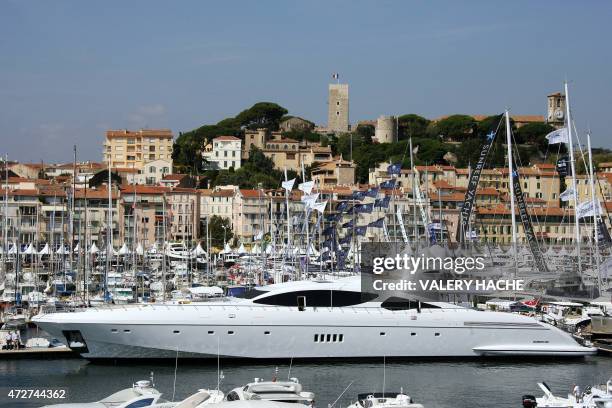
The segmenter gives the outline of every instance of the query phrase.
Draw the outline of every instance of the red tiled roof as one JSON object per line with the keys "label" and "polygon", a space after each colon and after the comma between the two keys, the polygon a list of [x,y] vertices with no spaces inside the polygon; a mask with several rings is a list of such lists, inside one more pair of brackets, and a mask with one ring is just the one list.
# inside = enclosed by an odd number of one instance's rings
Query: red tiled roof
{"label": "red tiled roof", "polygon": [[164,175],[162,179],[165,180],[175,180],[179,181],[188,176],[187,174],[166,174],[168,175]]}
{"label": "red tiled roof", "polygon": [[[106,188],[94,189],[88,189],[86,190],[82,188],[75,190],[75,199],[83,199],[87,196],[87,199],[108,199],[108,191]],[[118,193],[114,189],[111,193],[111,199],[118,199]]]}
{"label": "red tiled roof", "polygon": [[142,129],[135,131],[126,130],[110,130],[106,131],[106,138],[129,137],[144,137],[165,138],[165,139],[173,137],[171,129]]}
{"label": "red tiled roof", "polygon": [[171,190],[167,187],[156,186],[138,185],[127,185],[121,187],[122,194],[144,194],[157,195],[166,193]]}
{"label": "red tiled roof", "polygon": [[239,189],[240,193],[243,197],[248,198],[264,198],[265,196],[265,192],[264,194],[261,190],[251,189]]}
{"label": "red tiled roof", "polygon": [[242,140],[238,138],[233,136],[219,136],[215,138],[214,137],[213,141],[239,141]]}

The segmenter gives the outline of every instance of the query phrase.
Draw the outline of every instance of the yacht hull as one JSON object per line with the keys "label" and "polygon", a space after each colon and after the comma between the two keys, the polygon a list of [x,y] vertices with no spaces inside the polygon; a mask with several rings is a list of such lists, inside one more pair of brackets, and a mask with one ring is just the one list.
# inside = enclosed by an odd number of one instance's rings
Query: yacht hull
{"label": "yacht hull", "polygon": [[299,312],[297,308],[261,306],[249,304],[239,305],[209,304],[138,306],[92,309],[77,313],[56,313],[36,316],[33,320],[37,325],[57,338],[76,338],[74,350],[87,359],[105,359],[176,358],[178,352],[179,357],[210,358],[269,359],[286,358],[375,358],[385,355],[389,357],[425,357],[551,356],[574,357],[595,354],[595,349],[580,346],[569,335],[554,327],[523,316],[493,312],[481,312],[465,309],[444,310],[440,309],[393,311],[377,308],[357,307],[311,308]]}

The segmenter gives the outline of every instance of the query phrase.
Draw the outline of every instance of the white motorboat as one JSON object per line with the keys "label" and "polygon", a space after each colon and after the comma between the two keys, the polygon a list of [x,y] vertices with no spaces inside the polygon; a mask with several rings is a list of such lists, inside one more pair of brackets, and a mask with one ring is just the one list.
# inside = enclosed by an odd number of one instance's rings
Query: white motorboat
{"label": "white motorboat", "polygon": [[191,251],[187,248],[185,244],[180,242],[172,242],[166,244],[165,253],[167,257],[171,260],[184,260],[182,261],[189,260],[195,258]]}
{"label": "white motorboat", "polygon": [[384,347],[387,356],[404,357],[554,356],[560,358],[596,354],[596,349],[579,345],[570,334],[550,325],[525,316],[499,312],[482,312],[443,302],[421,302],[405,299],[398,303],[380,302],[373,296],[361,292],[360,279],[356,276],[333,281],[295,281],[260,287],[252,299],[231,299],[183,304],[138,304],[119,307],[90,308],[78,313],[57,313],[39,314],[32,319],[39,327],[57,338],[79,346],[70,348],[89,359],[152,358],[176,358],[177,352],[183,358],[265,358],[377,358]]}
{"label": "white motorboat", "polygon": [[359,394],[356,402],[348,406],[348,408],[423,408],[423,404],[414,403],[411,397],[403,393],[403,389],[398,392],[367,393]]}
{"label": "white motorboat", "polygon": [[315,399],[315,394],[311,392],[303,391],[303,387],[296,378],[292,378],[287,381],[263,381],[256,377],[253,382],[248,384],[243,387],[238,387],[227,393],[226,401],[257,400],[264,400],[298,404],[311,405]]}
{"label": "white motorboat", "polygon": [[586,387],[584,391],[576,395],[571,393],[565,397],[555,396],[549,387],[546,383],[537,383],[544,393],[544,397],[536,398],[531,395],[523,395],[522,400],[523,408],[612,408],[612,378],[606,384]]}
{"label": "white motorboat", "polygon": [[144,407],[148,407],[159,402],[162,394],[152,386],[150,381],[145,380],[136,382],[133,386],[114,393],[103,399],[95,402],[75,403],[67,403],[47,405],[40,408],[121,408]]}
{"label": "white motorboat", "polygon": [[202,408],[213,404],[217,404],[223,401],[224,397],[224,393],[218,390],[200,389],[194,394],[179,402],[161,402],[150,406],[150,408]]}

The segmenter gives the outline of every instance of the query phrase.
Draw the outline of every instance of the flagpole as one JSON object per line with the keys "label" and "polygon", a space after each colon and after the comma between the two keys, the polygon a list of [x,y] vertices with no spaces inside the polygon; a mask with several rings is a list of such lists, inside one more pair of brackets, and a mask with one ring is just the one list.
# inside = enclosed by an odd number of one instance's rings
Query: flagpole
{"label": "flagpole", "polygon": [[512,245],[514,254],[515,274],[518,272],[518,264],[517,241],[516,219],[515,215],[514,178],[513,160],[512,156],[511,135],[510,119],[509,110],[506,108],[505,115],[507,145],[508,167],[509,174],[508,179],[508,187],[510,194],[510,208],[511,214],[512,238]]}
{"label": "flagpole", "polygon": [[581,256],[580,233],[579,224],[579,220],[577,212],[578,208],[578,199],[576,183],[576,177],[574,151],[573,149],[571,115],[568,84],[566,80],[564,84],[566,99],[566,117],[567,127],[571,169],[572,173],[572,181],[574,204],[575,242],[577,250],[578,273],[582,275],[582,268],[580,256]]}

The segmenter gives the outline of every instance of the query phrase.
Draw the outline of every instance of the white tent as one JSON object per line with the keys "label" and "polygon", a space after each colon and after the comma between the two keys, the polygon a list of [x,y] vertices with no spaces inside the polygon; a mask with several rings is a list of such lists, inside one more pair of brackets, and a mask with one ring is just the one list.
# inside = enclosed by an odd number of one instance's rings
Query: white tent
{"label": "white tent", "polygon": [[13,243],[9,250],[8,249],[8,254],[16,254],[17,252],[17,248],[15,244]]}
{"label": "white tent", "polygon": [[36,255],[37,253],[36,249],[33,246],[31,242],[23,252],[23,254],[28,255]]}
{"label": "white tent", "polygon": [[191,251],[191,255],[196,257],[198,256],[205,255],[206,253],[206,252],[202,247],[200,243],[198,243],[198,245]]}
{"label": "white tent", "polygon": [[136,250],[136,254],[141,256],[144,255],[144,249],[140,242],[138,244]]}
{"label": "white tent", "polygon": [[259,245],[260,244],[255,244],[251,250],[251,253],[255,255],[258,255],[262,253],[261,248]]}
{"label": "white tent", "polygon": [[229,243],[226,243],[223,250],[219,253],[222,254],[228,254],[233,252],[233,251],[230,246]]}
{"label": "white tent", "polygon": [[72,251],[76,253],[80,251],[80,243],[77,243],[77,244],[74,249],[74,250]]}
{"label": "white tent", "polygon": [[42,255],[46,255],[50,254],[50,248],[48,244],[48,243],[40,250],[38,254],[42,256]]}
{"label": "white tent", "polygon": [[99,248],[97,247],[95,243],[92,243],[91,248],[90,246],[89,253],[91,254],[95,254],[99,252]]}
{"label": "white tent", "polygon": [[237,253],[241,255],[243,254],[247,254],[247,252],[244,246],[245,245],[241,243],[241,244],[237,252],[239,252]]}
{"label": "white tent", "polygon": [[275,252],[275,248],[273,244],[270,244],[266,246],[265,253],[268,255],[273,254],[271,253]]}
{"label": "white tent", "polygon": [[124,241],[124,243],[120,249],[119,248],[118,255],[123,256],[128,255],[131,253]]}
{"label": "white tent", "polygon": [[68,253],[68,251],[64,246],[60,246],[56,252],[56,254],[60,254],[63,255]]}

